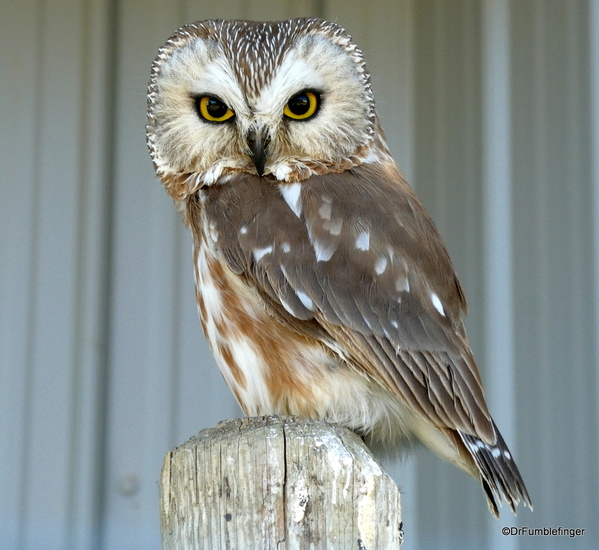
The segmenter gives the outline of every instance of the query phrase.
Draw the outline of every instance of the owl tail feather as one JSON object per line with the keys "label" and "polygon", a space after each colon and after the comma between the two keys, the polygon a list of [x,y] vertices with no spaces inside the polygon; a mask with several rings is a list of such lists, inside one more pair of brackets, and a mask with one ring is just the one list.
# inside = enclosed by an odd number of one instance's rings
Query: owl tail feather
{"label": "owl tail feather", "polygon": [[487,498],[490,511],[496,518],[500,517],[498,506],[504,499],[516,515],[516,507],[520,501],[532,510],[532,504],[528,493],[519,471],[505,442],[493,421],[493,427],[496,437],[496,445],[491,445],[472,435],[458,432],[464,445],[470,454],[478,470],[484,493]]}

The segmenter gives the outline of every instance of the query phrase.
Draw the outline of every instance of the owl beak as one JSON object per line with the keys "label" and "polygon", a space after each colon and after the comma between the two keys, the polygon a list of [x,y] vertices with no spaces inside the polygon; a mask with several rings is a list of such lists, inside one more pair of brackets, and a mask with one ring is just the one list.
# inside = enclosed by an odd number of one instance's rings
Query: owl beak
{"label": "owl beak", "polygon": [[259,177],[263,176],[268,151],[267,149],[270,142],[270,139],[267,128],[261,128],[257,129],[251,128],[247,135],[247,141],[250,151],[250,155],[255,166]]}

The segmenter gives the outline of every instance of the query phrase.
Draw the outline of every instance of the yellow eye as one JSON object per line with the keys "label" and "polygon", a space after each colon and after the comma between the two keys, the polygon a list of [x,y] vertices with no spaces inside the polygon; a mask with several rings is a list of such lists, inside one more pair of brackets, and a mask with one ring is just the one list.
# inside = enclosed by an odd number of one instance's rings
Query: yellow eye
{"label": "yellow eye", "polygon": [[313,116],[316,112],[319,106],[320,98],[315,92],[302,92],[292,97],[284,108],[284,115],[295,120],[305,120]]}
{"label": "yellow eye", "polygon": [[216,98],[208,96],[204,96],[196,98],[196,106],[200,116],[207,121],[212,122],[223,122],[228,120],[236,114],[223,102]]}

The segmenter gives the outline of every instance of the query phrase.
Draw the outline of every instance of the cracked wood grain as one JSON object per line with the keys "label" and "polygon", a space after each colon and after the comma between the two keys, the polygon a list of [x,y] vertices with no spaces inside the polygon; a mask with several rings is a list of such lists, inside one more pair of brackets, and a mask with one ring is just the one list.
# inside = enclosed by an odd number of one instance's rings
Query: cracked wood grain
{"label": "cracked wood grain", "polygon": [[163,550],[293,550],[297,549],[382,550],[399,548],[402,538],[399,490],[357,435],[347,429],[317,421],[288,417],[257,417],[224,421],[215,428],[205,430],[165,456],[161,479],[161,529]]}

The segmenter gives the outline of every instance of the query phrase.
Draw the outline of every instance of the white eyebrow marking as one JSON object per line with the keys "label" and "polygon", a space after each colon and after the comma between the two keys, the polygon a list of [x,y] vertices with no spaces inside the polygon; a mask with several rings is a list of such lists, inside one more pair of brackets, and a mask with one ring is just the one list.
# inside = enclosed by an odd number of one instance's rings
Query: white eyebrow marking
{"label": "white eyebrow marking", "polygon": [[358,236],[355,243],[357,249],[367,251],[365,250],[369,250],[369,246],[370,236],[369,232],[366,231],[362,231]]}
{"label": "white eyebrow marking", "polygon": [[314,310],[314,304],[312,300],[305,292],[298,290],[294,291],[304,306],[308,309],[312,311]]}
{"label": "white eyebrow marking", "polygon": [[290,208],[298,218],[301,216],[302,207],[301,198],[301,183],[294,183],[292,184],[280,184],[279,189],[284,199]]}
{"label": "white eyebrow marking", "polygon": [[273,248],[272,246],[269,246],[264,248],[258,249],[254,249],[253,252],[254,257],[256,261],[258,261],[264,256],[272,252]]}
{"label": "white eyebrow marking", "polygon": [[378,275],[381,275],[386,269],[388,261],[386,257],[384,256],[380,256],[375,263],[374,267],[375,271]]}
{"label": "white eyebrow marking", "polygon": [[433,292],[431,295],[432,302],[434,306],[439,312],[441,315],[445,316],[445,314],[443,306],[438,296]]}

